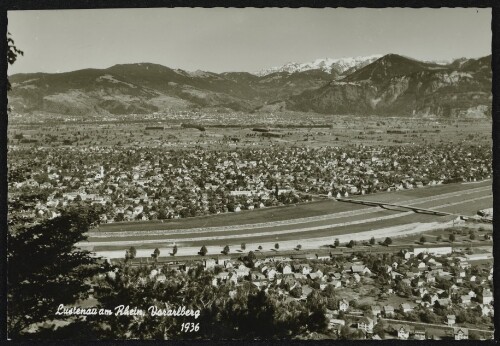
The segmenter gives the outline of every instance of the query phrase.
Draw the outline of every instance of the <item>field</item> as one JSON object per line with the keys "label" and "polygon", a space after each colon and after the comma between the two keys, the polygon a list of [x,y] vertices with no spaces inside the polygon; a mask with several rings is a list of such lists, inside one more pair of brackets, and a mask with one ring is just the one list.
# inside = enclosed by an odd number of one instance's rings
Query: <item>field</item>
{"label": "field", "polygon": [[[11,144],[56,147],[63,145],[74,146],[110,146],[162,148],[168,149],[200,147],[219,150],[228,150],[238,147],[263,148],[271,146],[290,146],[309,147],[359,145],[369,146],[376,145],[392,145],[446,143],[456,143],[466,140],[478,144],[491,145],[491,120],[485,120],[425,119],[364,117],[356,117],[302,114],[302,118],[292,112],[291,114],[266,115],[244,114],[201,115],[194,120],[190,116],[168,115],[160,116],[152,120],[130,119],[122,121],[114,120],[103,122],[82,122],[78,120],[55,124],[21,123],[14,121],[9,124],[8,137]],[[260,133],[252,130],[257,127],[270,128],[273,132],[280,133],[282,137],[265,137]],[[204,127],[205,131],[181,127],[181,123],[194,123]]]}

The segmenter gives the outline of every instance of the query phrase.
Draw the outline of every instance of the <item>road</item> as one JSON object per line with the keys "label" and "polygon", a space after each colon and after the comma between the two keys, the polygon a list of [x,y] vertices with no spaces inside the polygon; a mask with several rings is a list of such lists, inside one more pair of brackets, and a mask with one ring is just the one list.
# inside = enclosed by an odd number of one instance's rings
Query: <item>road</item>
{"label": "road", "polygon": [[[81,245],[112,257],[122,257],[123,250],[131,246],[150,252],[156,247],[169,251],[174,244],[178,245],[179,251],[186,255],[195,254],[203,244],[209,247],[209,252],[219,253],[226,244],[235,247],[245,242],[252,251],[261,245],[266,250],[273,248],[275,243],[279,243],[280,249],[291,250],[299,244],[304,248],[318,248],[323,245],[332,244],[337,237],[342,243],[351,240],[366,240],[371,238],[382,239],[388,236],[395,237],[418,233],[452,224],[455,217],[416,213],[396,207],[385,208],[350,204],[329,200],[320,205],[327,211],[319,215],[300,217],[307,206],[291,206],[277,210],[275,214],[297,211],[296,217],[285,217],[276,221],[251,220],[241,224],[237,224],[237,214],[206,219],[210,222],[209,226],[184,228],[184,222],[199,226],[201,220],[176,220],[172,223],[154,224],[136,228],[128,227],[124,230],[117,229],[117,224],[105,225],[100,229],[89,233],[89,240]],[[453,186],[424,188],[394,193],[390,193],[361,196],[356,198],[397,203],[415,207],[431,209],[453,214],[474,215],[479,209],[490,208],[492,203],[491,180],[475,184],[457,184]],[[241,216],[248,221],[250,212]],[[333,213],[328,210],[340,210]]]}
{"label": "road", "polygon": [[[389,319],[385,318],[380,318],[380,320],[392,322],[391,323],[405,324],[412,325],[417,325],[435,327],[446,329],[450,329],[454,328],[444,324],[434,324],[421,322],[417,322],[402,320]],[[494,331],[492,330],[488,330],[473,328],[466,328],[470,331],[475,331],[489,333],[494,333]],[[453,327],[461,327],[457,325]]]}

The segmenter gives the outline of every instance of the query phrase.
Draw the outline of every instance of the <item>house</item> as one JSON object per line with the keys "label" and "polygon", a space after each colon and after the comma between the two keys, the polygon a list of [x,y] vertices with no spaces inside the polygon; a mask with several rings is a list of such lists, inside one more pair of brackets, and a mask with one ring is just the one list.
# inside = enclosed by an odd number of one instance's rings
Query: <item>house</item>
{"label": "house", "polygon": [[253,281],[257,281],[264,280],[265,278],[265,276],[261,273],[256,271],[252,271],[250,277],[251,275],[251,280]]}
{"label": "house", "polygon": [[306,275],[310,273],[312,269],[311,268],[308,264],[304,264],[302,265],[301,266],[301,271],[303,275]]}
{"label": "house", "polygon": [[363,265],[352,265],[351,268],[351,272],[354,273],[352,274],[357,273],[361,275],[367,274],[371,274],[371,273],[370,269]]}
{"label": "house", "polygon": [[250,269],[246,267],[239,266],[235,271],[237,276],[241,278],[244,277],[248,276],[250,272]]}
{"label": "house", "polygon": [[468,295],[462,295],[460,298],[461,303],[464,304],[470,304],[471,302],[471,297]]}
{"label": "house", "polygon": [[229,278],[229,281],[233,282],[236,285],[238,282],[238,277],[236,273],[232,273]]}
{"label": "house", "polygon": [[305,279],[306,277],[306,276],[300,273],[293,273],[294,278],[297,279]]}
{"label": "house", "polygon": [[330,259],[330,255],[324,255],[316,254],[316,259],[321,260],[328,260]]}
{"label": "house", "polygon": [[340,273],[335,272],[331,273],[333,272],[328,273],[330,274],[332,278],[337,280],[341,280],[342,276]]}
{"label": "house", "polygon": [[335,280],[332,280],[329,284],[333,286],[335,288],[340,288],[342,286],[341,281],[337,280],[333,279]]}
{"label": "house", "polygon": [[204,260],[203,261],[203,265],[205,269],[207,269],[214,268],[216,264],[216,263],[215,259],[206,259]]}
{"label": "house", "polygon": [[231,257],[225,256],[220,256],[218,257],[217,258],[217,264],[221,266],[225,266],[227,262],[231,261]]}
{"label": "house", "polygon": [[403,279],[400,281],[409,286],[411,286],[411,280],[407,279]]}
{"label": "house", "polygon": [[480,309],[482,314],[482,316],[489,316],[493,315],[494,310],[492,306],[489,304],[479,304]]}
{"label": "house", "polygon": [[224,281],[228,279],[230,275],[228,272],[221,272],[214,277],[216,278],[220,281]]}
{"label": "house", "polygon": [[456,316],[454,315],[447,315],[447,325],[449,326],[453,326],[456,322]]}
{"label": "house", "polygon": [[308,297],[310,293],[314,290],[310,287],[311,286],[306,285],[302,286],[302,294],[301,298],[304,299]]}
{"label": "house", "polygon": [[429,273],[430,274],[426,274],[425,277],[425,279],[427,283],[435,283],[436,281],[434,275],[433,275]]}
{"label": "house", "polygon": [[410,332],[410,328],[408,326],[404,325],[403,325],[398,328],[398,339],[403,340],[408,340]]}
{"label": "house", "polygon": [[374,322],[373,319],[366,317],[362,317],[358,322],[357,328],[364,331],[368,333],[372,333],[373,331]]}
{"label": "house", "polygon": [[426,330],[424,328],[420,327],[416,327],[414,333],[413,339],[418,340],[426,340]]}
{"label": "house", "polygon": [[344,312],[348,310],[349,308],[349,302],[347,300],[343,299],[339,302],[339,311],[344,311]]}
{"label": "house", "polygon": [[371,308],[372,314],[375,316],[379,316],[381,313],[381,307],[377,305],[373,305]]}
{"label": "house", "polygon": [[409,259],[413,257],[414,256],[414,252],[409,250],[404,249],[404,250],[401,251],[401,254],[404,259]]}
{"label": "house", "polygon": [[395,280],[396,278],[400,277],[404,276],[403,275],[394,271],[390,272],[391,276],[391,279]]}
{"label": "house", "polygon": [[493,296],[492,292],[488,289],[483,289],[481,297],[481,300],[482,304],[491,304],[493,300]]}
{"label": "house", "polygon": [[420,276],[420,271],[416,268],[412,268],[405,273],[405,274],[407,278],[412,279],[416,277]]}
{"label": "house", "polygon": [[271,269],[266,270],[265,274],[269,280],[273,280],[278,272],[273,268],[269,268]]}
{"label": "house", "polygon": [[413,307],[409,304],[407,303],[403,303],[400,305],[400,309],[403,313],[407,313],[413,311]]}
{"label": "house", "polygon": [[437,301],[440,306],[445,307],[449,306],[450,304],[450,299],[448,298],[441,298],[443,299],[438,299]]}
{"label": "house", "polygon": [[292,273],[292,267],[290,265],[286,264],[284,265],[280,265],[282,274],[288,274]]}
{"label": "house", "polygon": [[316,274],[317,277],[322,278],[323,278],[324,275],[322,271],[318,269],[316,272],[313,273]]}
{"label": "house", "polygon": [[384,314],[386,317],[390,317],[394,315],[394,307],[390,305],[386,305],[385,307],[384,305]]}
{"label": "house", "polygon": [[468,328],[456,327],[454,329],[454,339],[457,340],[467,340],[469,337]]}

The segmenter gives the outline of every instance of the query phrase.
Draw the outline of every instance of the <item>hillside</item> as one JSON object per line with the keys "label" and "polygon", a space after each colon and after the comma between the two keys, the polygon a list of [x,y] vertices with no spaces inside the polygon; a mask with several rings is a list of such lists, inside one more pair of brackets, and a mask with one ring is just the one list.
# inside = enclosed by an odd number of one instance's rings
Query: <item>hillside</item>
{"label": "hillside", "polygon": [[290,109],[330,114],[374,114],[396,116],[431,116],[454,117],[482,117],[491,116],[491,56],[463,61],[459,64],[441,65],[425,63],[395,55],[388,55],[349,75],[341,81],[335,81],[314,90],[308,90],[299,95],[290,97],[286,105]]}
{"label": "hillside", "polygon": [[106,69],[88,69],[56,74],[41,73],[17,74],[9,77],[13,88],[9,93],[9,104],[17,114],[34,114],[41,112],[76,116],[95,115],[144,114],[177,110],[199,110],[206,109],[250,111],[271,109],[267,105],[278,105],[280,110],[292,110],[333,114],[375,114],[397,116],[446,116],[483,117],[491,113],[491,56],[475,59],[458,59],[446,65],[419,61],[390,53],[381,58],[347,59],[333,63],[334,59],[321,61],[316,64],[306,64],[294,72],[280,71],[258,75],[242,72],[215,73],[202,71],[189,72],[156,64],[144,63],[116,65]]}

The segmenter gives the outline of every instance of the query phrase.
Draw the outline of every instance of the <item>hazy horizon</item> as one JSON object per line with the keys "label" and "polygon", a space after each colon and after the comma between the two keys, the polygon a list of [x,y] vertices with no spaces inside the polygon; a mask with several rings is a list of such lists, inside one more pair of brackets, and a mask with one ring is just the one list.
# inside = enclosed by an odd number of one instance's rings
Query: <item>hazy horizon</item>
{"label": "hazy horizon", "polygon": [[159,9],[54,10],[50,11],[10,11],[8,28],[18,48],[24,51],[13,66],[9,66],[9,74],[41,72],[53,73],[92,68],[104,69],[117,64],[138,63],[153,63],[188,71],[203,70],[217,73],[237,71],[250,73],[292,62],[303,63],[322,58],[340,58],[393,53],[420,60],[431,61],[451,60],[459,58],[478,58],[491,54],[491,9],[459,8],[429,9],[394,8],[378,9],[279,9],[275,8],[255,9],[234,9],[167,8]]}

